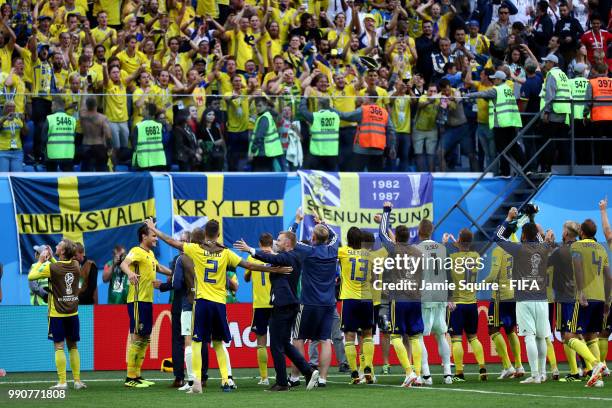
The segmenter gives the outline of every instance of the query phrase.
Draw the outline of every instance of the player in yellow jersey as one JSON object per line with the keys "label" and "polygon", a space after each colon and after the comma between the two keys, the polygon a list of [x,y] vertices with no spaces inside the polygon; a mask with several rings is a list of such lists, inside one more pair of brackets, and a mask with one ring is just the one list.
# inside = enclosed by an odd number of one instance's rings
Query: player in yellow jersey
{"label": "player in yellow jersey", "polygon": [[183,252],[194,261],[195,271],[195,297],[192,344],[193,354],[193,369],[196,377],[192,389],[189,393],[202,393],[201,372],[202,362],[201,355],[202,343],[208,343],[212,341],[220,371],[222,388],[225,393],[232,390],[228,380],[227,360],[222,343],[232,341],[227,321],[226,310],[227,269],[234,269],[239,266],[252,271],[257,271],[281,273],[289,273],[293,268],[281,267],[273,267],[247,262],[233,252],[217,242],[219,238],[219,223],[215,220],[209,220],[206,224],[203,231],[199,229],[194,230],[192,234],[192,243],[184,243],[173,239],[157,229],[153,220],[149,219],[145,223],[163,241],[169,245]]}
{"label": "player in yellow jersey", "polygon": [[351,370],[351,384],[360,384],[360,378],[357,368],[357,354],[355,342],[357,332],[361,331],[360,347],[365,359],[364,376],[365,382],[371,385],[374,381],[373,368],[374,345],[372,338],[373,316],[373,308],[371,286],[371,272],[369,252],[361,248],[362,242],[362,235],[360,229],[352,226],[347,233],[347,246],[343,246],[338,249],[338,259],[340,264],[341,276],[340,298],[342,302],[341,317],[341,328],[345,336],[345,351],[348,363]]}
{"label": "player in yellow jersey", "polygon": [[[390,374],[391,366],[389,362],[390,346],[390,323],[385,312],[381,313],[382,278],[382,274],[378,274],[374,275],[372,271],[371,280],[371,284],[373,307],[374,310],[373,315],[374,321],[372,327],[372,334],[378,329],[383,361],[382,374],[386,375]],[[373,251],[375,240],[374,234],[366,230],[362,230],[362,248],[368,251],[370,261],[369,265],[372,270],[375,259],[385,259],[388,255],[387,250],[383,247]],[[359,371],[362,372],[361,364]],[[364,358],[359,360],[365,362]],[[374,283],[378,280],[378,283]]]}
{"label": "player in yellow jersey", "polygon": [[[612,305],[612,301],[608,300],[608,310],[607,317],[602,330],[599,335],[599,340],[600,360],[605,366],[606,364],[606,358],[608,354],[609,338],[612,331],[612,314],[610,311]],[[601,215],[603,231],[605,238],[610,249],[612,249],[612,230],[607,214],[607,197],[599,202],[599,206]],[[610,370],[607,365],[603,372],[604,376],[610,376]]]}
{"label": "player in yellow jersey", "polygon": [[[592,219],[587,219],[580,225],[580,240],[572,244],[570,248],[573,262],[574,274],[576,282],[576,299],[579,305],[570,329],[572,333],[566,333],[565,338],[568,345],[584,358],[586,363],[592,365],[592,372],[586,386],[594,386],[600,378],[605,366],[600,361],[599,340],[599,333],[604,326],[604,316],[608,311],[611,298],[612,286],[612,276],[610,272],[608,256],[605,247],[594,240],[598,228]],[[586,345],[574,337],[579,334],[583,334]]]}
{"label": "player in yellow jersey", "polygon": [[[525,373],[521,359],[521,351],[519,339],[516,333],[516,304],[514,300],[514,291],[511,285],[513,262],[513,257],[497,245],[492,252],[491,270],[484,282],[499,284],[499,289],[493,293],[488,312],[488,326],[489,335],[502,362],[503,369],[498,379],[503,379],[513,377],[522,377]],[[514,357],[514,368],[511,364],[506,344],[500,330],[503,326]]]}
{"label": "player in yellow jersey", "polygon": [[76,244],[72,241],[66,239],[57,244],[56,251],[59,261],[55,262],[51,257],[50,249],[46,249],[41,252],[37,263],[33,265],[28,275],[28,280],[35,280],[48,277],[50,291],[48,301],[48,311],[49,327],[48,338],[54,342],[55,354],[55,362],[58,375],[58,383],[50,388],[60,390],[67,390],[66,375],[66,358],[64,350],[64,341],[67,345],[69,350],[69,359],[74,381],[74,389],[80,389],[87,388],[80,378],[80,356],[76,344],[80,340],[78,310],[78,301],[80,266],[73,259],[76,253]]}
{"label": "player in yellow jersey", "polygon": [[487,380],[487,372],[485,366],[483,347],[477,336],[478,328],[478,308],[475,290],[464,285],[476,283],[478,270],[477,261],[480,257],[478,253],[470,250],[473,239],[473,233],[468,229],[462,229],[459,234],[459,238],[457,242],[458,252],[448,255],[452,261],[451,274],[452,282],[455,286],[451,296],[448,331],[451,336],[452,350],[456,373],[453,377],[453,382],[465,382],[463,362],[464,351],[462,341],[463,331],[465,333],[474,355],[480,367],[479,378],[482,382]]}
{"label": "player in yellow jersey", "polygon": [[131,336],[128,350],[127,375],[124,386],[134,388],[145,388],[155,384],[154,382],[143,379],[140,372],[150,341],[150,335],[152,330],[153,310],[153,293],[154,287],[159,287],[161,282],[156,280],[156,271],[169,276],[172,274],[171,270],[159,264],[153,252],[153,248],[157,245],[157,233],[143,224],[137,231],[139,245],[131,249],[120,266],[121,270],[127,275],[130,283],[128,291],[127,308],[130,320],[130,330]]}
{"label": "player in yellow jersey", "polygon": [[[267,344],[267,339],[268,325],[272,310],[271,299],[271,285],[269,273],[246,270],[244,277],[246,282],[252,281],[253,295],[253,318],[251,326],[251,331],[255,333],[257,338],[257,357],[260,375],[260,380],[257,385],[269,385],[267,365],[268,361]],[[273,238],[271,234],[267,233],[262,233],[259,239],[260,250],[268,253],[272,253]],[[264,264],[264,262],[258,260],[249,255],[247,259],[248,262],[259,264]]]}

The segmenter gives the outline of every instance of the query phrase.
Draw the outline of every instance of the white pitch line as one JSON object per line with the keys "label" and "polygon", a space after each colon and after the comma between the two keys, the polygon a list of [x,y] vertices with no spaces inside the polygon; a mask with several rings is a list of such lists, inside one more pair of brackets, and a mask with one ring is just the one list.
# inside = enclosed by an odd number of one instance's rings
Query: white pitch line
{"label": "white pitch line", "polygon": [[[542,398],[574,399],[583,400],[612,401],[612,398],[584,396],[572,396],[550,395],[526,393],[517,393],[498,391],[491,391],[470,389],[458,388],[453,388],[429,386],[425,386],[421,387],[412,387],[412,389],[419,390],[448,391],[483,394],[513,396],[524,396]],[[400,385],[376,384],[371,384],[370,386],[384,387],[399,388],[403,387]],[[340,382],[329,381],[330,383],[343,384]],[[526,385],[526,388],[534,387],[534,385]]]}

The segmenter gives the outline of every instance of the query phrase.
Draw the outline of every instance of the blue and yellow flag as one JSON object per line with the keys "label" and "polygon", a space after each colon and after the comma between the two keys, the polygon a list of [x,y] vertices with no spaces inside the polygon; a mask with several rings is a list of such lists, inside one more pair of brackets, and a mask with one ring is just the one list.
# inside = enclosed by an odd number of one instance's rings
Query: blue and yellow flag
{"label": "blue and yellow flag", "polygon": [[230,247],[237,240],[243,238],[252,245],[256,245],[260,234],[264,232],[275,234],[283,229],[284,198],[286,179],[286,174],[248,175],[226,175],[218,173],[202,174],[172,174],[173,194],[173,230],[175,237],[183,230],[191,231],[196,228],[203,227],[210,218],[219,221],[221,229],[221,242]]}
{"label": "blue and yellow flag", "polygon": [[18,231],[22,273],[28,273],[31,264],[35,262],[33,246],[46,244],[53,247],[64,238],[84,244],[87,257],[101,266],[112,257],[113,246],[120,244],[128,248],[137,242],[137,230],[147,217],[155,217],[155,206],[152,177],[147,174],[130,174],[120,175],[114,174],[101,176],[69,176],[34,178],[20,177],[11,177],[10,181],[15,204],[15,214]]}
{"label": "blue and yellow flag", "polygon": [[301,180],[302,192],[302,210],[305,215],[301,231],[302,237],[309,238],[315,225],[313,214],[317,214],[345,240],[349,227],[354,226],[377,233],[379,225],[374,220],[375,215],[382,212],[383,203],[389,200],[393,205],[393,211],[390,219],[392,226],[405,225],[410,229],[411,242],[416,241],[418,224],[423,219],[433,220],[433,177],[427,173],[419,174],[397,173],[336,173],[313,170],[298,171]]}

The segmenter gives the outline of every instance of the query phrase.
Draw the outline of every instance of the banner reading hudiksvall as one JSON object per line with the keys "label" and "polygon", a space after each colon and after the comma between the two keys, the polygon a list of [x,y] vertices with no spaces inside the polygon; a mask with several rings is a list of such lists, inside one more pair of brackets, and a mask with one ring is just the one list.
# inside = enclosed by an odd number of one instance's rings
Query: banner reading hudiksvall
{"label": "banner reading hudiksvall", "polygon": [[28,273],[31,264],[35,262],[33,246],[38,245],[50,245],[55,251],[55,245],[65,238],[82,243],[86,249],[86,255],[100,266],[112,257],[112,248],[119,243],[129,249],[137,241],[137,230],[147,218],[155,216],[155,206],[152,177],[147,173],[141,174],[120,174],[93,176],[66,176],[37,178],[21,177],[11,177],[10,182],[15,205],[15,215],[18,233],[22,273]]}
{"label": "banner reading hudiksvall", "polygon": [[237,239],[244,239],[252,245],[257,245],[261,233],[268,232],[274,235],[283,229],[283,220],[285,185],[287,177],[286,173],[259,175],[226,175],[219,173],[201,174],[184,174],[176,173],[172,175],[173,195],[173,232],[176,237],[183,230],[191,231],[196,228],[203,227],[210,218],[220,222],[222,242],[230,248]]}
{"label": "banner reading hudiksvall", "polygon": [[302,210],[305,215],[301,232],[301,238],[309,238],[315,225],[314,214],[318,214],[344,240],[348,229],[354,226],[377,233],[379,225],[374,221],[374,216],[382,212],[383,203],[389,201],[394,205],[390,221],[392,226],[405,225],[410,229],[410,241],[416,240],[418,223],[423,219],[433,220],[433,177],[428,173],[420,174],[398,173],[335,173],[309,170],[299,172],[302,188]]}

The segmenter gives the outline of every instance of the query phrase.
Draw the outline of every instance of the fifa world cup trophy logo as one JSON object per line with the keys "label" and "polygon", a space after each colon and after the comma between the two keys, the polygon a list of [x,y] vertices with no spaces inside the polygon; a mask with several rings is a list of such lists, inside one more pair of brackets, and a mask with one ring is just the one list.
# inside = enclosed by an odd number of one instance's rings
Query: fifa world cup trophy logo
{"label": "fifa world cup trophy logo", "polygon": [[74,280],[74,276],[72,273],[68,273],[65,275],[66,293],[68,295],[73,295],[72,284]]}
{"label": "fifa world cup trophy logo", "polygon": [[412,193],[411,204],[413,206],[419,205],[420,201],[421,201],[420,194],[420,189],[421,175],[409,175]]}
{"label": "fifa world cup trophy logo", "polygon": [[541,254],[536,253],[531,256],[530,262],[531,264],[531,275],[535,277],[537,275],[538,275],[540,263],[542,262]]}

